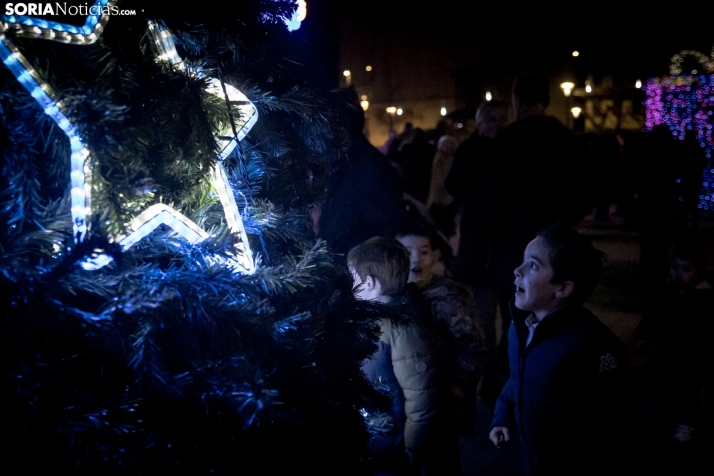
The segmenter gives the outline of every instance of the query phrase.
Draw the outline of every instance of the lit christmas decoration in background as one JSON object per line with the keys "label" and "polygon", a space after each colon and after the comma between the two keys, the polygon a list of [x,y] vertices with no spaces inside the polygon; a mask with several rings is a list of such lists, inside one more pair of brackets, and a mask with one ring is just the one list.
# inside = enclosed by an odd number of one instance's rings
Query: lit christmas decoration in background
{"label": "lit christmas decoration in background", "polygon": [[[645,107],[646,105],[645,129],[649,131],[655,126],[662,124],[669,126],[674,138],[684,140],[687,129],[695,131],[697,139],[706,152],[707,162],[702,173],[702,183],[699,195],[698,208],[705,210],[714,210],[714,165],[711,158],[714,145],[714,138],[712,131],[714,124],[714,73],[714,61],[700,52],[685,50],[672,57],[669,76],[648,79],[644,86],[646,94]],[[682,74],[682,63],[686,56],[692,56],[699,62],[704,72],[688,74]]]}
{"label": "lit christmas decoration in background", "polygon": [[[57,41],[73,44],[91,44],[97,40],[108,20],[108,15],[95,15],[89,14],[83,27],[79,27],[36,18],[17,15],[4,15],[0,24],[0,56],[3,62],[23,86],[65,133],[69,139],[71,150],[70,194],[74,236],[75,242],[80,242],[86,237],[88,218],[91,212],[89,193],[91,189],[90,172],[86,165],[90,153],[83,143],[75,127],[62,111],[62,104],[56,101],[49,85],[43,81],[20,52],[5,35],[5,31],[11,31],[16,35]],[[245,136],[257,121],[258,115],[255,106],[237,89],[214,78],[209,78],[208,92],[227,99],[229,103],[239,109],[240,117],[235,129],[235,137],[228,139],[231,130],[218,131],[217,136],[222,149],[218,157],[219,162],[211,171],[211,178],[224,210],[229,229],[237,237],[235,262],[226,262],[235,271],[250,273],[255,272],[255,265],[232,189],[221,163],[234,149],[239,141]],[[130,234],[114,238],[125,251],[160,225],[167,225],[193,245],[207,238],[208,234],[184,215],[163,204],[154,204],[132,220]],[[201,72],[188,69],[177,53],[173,37],[169,31],[154,24],[149,24],[149,30],[159,54],[157,59],[170,62],[181,71],[202,76]],[[113,260],[101,250],[96,250],[97,254],[83,263],[83,267],[88,270],[99,269]],[[116,1],[98,0],[89,8],[89,12],[102,12],[114,5]]]}

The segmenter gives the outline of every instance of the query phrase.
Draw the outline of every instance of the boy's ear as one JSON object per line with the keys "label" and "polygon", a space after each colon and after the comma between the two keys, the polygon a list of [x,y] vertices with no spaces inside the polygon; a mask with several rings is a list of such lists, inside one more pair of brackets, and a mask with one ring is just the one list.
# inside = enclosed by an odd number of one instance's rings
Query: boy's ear
{"label": "boy's ear", "polygon": [[574,283],[571,281],[565,281],[564,283],[558,284],[555,292],[556,298],[561,299],[565,299],[571,296],[574,290]]}
{"label": "boy's ear", "polygon": [[373,290],[377,282],[372,276],[368,275],[367,275],[363,281],[362,283],[365,290],[369,291]]}

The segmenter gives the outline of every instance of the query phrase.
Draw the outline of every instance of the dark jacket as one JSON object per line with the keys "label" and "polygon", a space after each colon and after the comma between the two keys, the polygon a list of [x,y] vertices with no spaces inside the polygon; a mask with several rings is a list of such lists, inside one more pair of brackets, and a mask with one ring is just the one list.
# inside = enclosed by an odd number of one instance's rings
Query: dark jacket
{"label": "dark jacket", "polygon": [[353,247],[374,236],[391,236],[402,226],[407,214],[404,204],[403,194],[398,177],[386,158],[362,136],[355,139],[346,156],[333,170],[330,177],[326,195],[326,200],[322,208],[319,226],[319,236],[325,240],[333,252],[345,255]]}
{"label": "dark jacket", "polygon": [[491,189],[486,191],[486,209],[491,213],[484,227],[493,231],[493,257],[498,272],[508,282],[512,280],[514,268],[520,264],[523,250],[540,228],[546,224],[561,221],[574,226],[592,210],[592,181],[586,167],[584,150],[572,132],[556,119],[548,116],[538,115],[518,120],[504,129],[497,138],[493,150],[491,178],[486,184]]}
{"label": "dark jacket", "polygon": [[453,164],[445,182],[445,187],[450,194],[455,197],[461,206],[460,244],[454,266],[454,277],[461,282],[471,285],[481,285],[488,283],[489,277],[487,270],[490,265],[491,242],[486,220],[489,216],[488,203],[488,182],[493,180],[491,161],[493,157],[491,151],[496,139],[478,135],[477,130],[457,148]]}
{"label": "dark jacket", "polygon": [[626,346],[610,330],[587,309],[576,306],[563,308],[546,317],[538,324],[531,343],[526,347],[528,332],[525,319],[529,313],[518,310],[511,304],[513,319],[509,332],[509,348],[510,376],[497,401],[492,426],[504,426],[512,430],[517,429],[523,449],[527,474],[619,474],[621,459],[625,453],[621,440],[633,437],[629,432],[633,424],[634,398],[628,379]]}

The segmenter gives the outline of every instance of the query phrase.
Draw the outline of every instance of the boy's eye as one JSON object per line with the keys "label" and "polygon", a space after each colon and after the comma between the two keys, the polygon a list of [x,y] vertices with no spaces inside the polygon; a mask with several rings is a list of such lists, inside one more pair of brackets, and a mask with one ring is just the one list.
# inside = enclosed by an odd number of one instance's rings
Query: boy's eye
{"label": "boy's eye", "polygon": [[538,268],[537,264],[533,262],[534,263],[530,263],[530,269],[535,270],[539,269]]}

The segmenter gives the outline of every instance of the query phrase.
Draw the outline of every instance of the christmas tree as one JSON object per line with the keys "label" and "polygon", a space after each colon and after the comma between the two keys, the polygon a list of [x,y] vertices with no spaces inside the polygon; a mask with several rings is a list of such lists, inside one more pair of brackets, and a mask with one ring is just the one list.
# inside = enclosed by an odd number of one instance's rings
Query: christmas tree
{"label": "christmas tree", "polygon": [[98,0],[79,15],[47,10],[5,12],[0,28],[3,65],[0,69],[0,156],[2,161],[0,259],[3,418],[5,462],[14,466],[70,474],[257,473],[364,474],[369,466],[365,450],[369,433],[360,409],[382,400],[360,371],[360,362],[374,351],[380,305],[354,301],[351,276],[323,243],[314,237],[306,208],[323,190],[321,179],[348,146],[340,112],[357,104],[355,90],[335,90],[319,65],[310,60],[310,44],[285,26],[297,7],[295,0],[206,1],[199,4]]}

